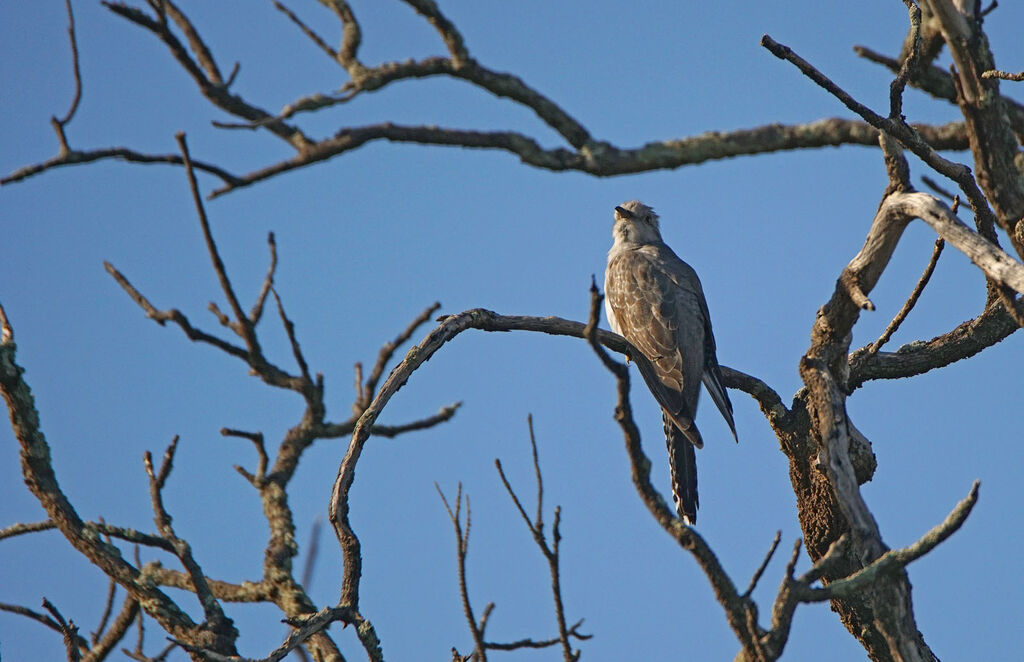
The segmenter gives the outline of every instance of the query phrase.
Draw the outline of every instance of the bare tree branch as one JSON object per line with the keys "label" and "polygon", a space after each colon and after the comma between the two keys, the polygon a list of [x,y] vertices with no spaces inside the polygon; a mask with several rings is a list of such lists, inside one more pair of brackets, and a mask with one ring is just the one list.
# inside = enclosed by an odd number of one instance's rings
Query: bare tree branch
{"label": "bare tree branch", "polygon": [[273,232],[269,232],[267,240],[270,254],[270,262],[267,274],[265,278],[256,302],[250,312],[249,319],[253,326],[257,325],[261,319],[265,303],[268,295],[273,288],[274,278],[276,272],[277,262],[276,240]]}
{"label": "bare tree branch", "polygon": [[78,629],[73,621],[67,621],[55,606],[48,600],[45,597],[42,602],[43,607],[49,612],[57,624],[59,630],[63,636],[65,646],[67,653],[67,658],[69,662],[80,662],[81,658],[81,651],[79,647],[78,642],[81,638],[78,633]]}
{"label": "bare tree branch", "polygon": [[871,125],[894,138],[937,172],[957,182],[970,204],[981,233],[990,241],[994,241],[995,217],[985,197],[967,166],[952,162],[940,156],[919,132],[899,118],[884,118],[857,101],[809,63],[787,47],[764,35],[761,42],[764,47],[781,59],[791,62],[807,77],[834,96],[848,108],[862,117]]}
{"label": "bare tree branch", "polygon": [[877,340],[867,347],[867,357],[875,354],[887,343],[909,314],[922,294],[932,275],[945,245],[945,240],[940,237],[935,240],[933,251],[929,261],[923,273],[903,306]]}
{"label": "bare tree branch", "polygon": [[95,662],[106,659],[109,654],[125,636],[134,621],[142,618],[138,602],[133,597],[127,596],[124,601],[121,610],[114,620],[110,627],[94,645],[87,654],[83,656],[83,662]]}
{"label": "bare tree branch", "polygon": [[124,561],[119,551],[92,534],[61,490],[52,468],[49,447],[41,430],[31,391],[22,378],[23,371],[14,360],[15,349],[13,334],[5,332],[0,339],[0,390],[3,394],[11,417],[13,431],[20,444],[23,473],[30,489],[69,542],[103,572],[123,586],[172,636],[199,642],[209,642],[209,646],[233,652],[233,643],[215,637],[213,632],[197,626],[168,596],[151,584],[141,580],[139,569]]}
{"label": "bare tree branch", "polygon": [[144,456],[145,469],[149,480],[151,497],[155,523],[162,536],[173,545],[175,553],[188,573],[198,599],[204,611],[205,623],[218,638],[225,641],[218,646],[232,646],[238,635],[231,619],[225,615],[207,583],[205,576],[192,554],[190,545],[176,534],[172,526],[171,519],[163,502],[162,492],[173,466],[173,461],[179,439],[176,435],[165,452],[159,471],[155,471],[151,453],[147,451]]}
{"label": "bare tree branch", "polygon": [[[847,387],[851,391],[859,387],[866,381],[876,379],[895,379],[915,376],[973,356],[1008,337],[1020,327],[1001,305],[993,302],[978,317],[968,320],[946,333],[926,341],[916,341],[902,346],[895,352],[879,352],[874,355],[868,355],[866,347],[857,350],[849,356],[850,376]],[[1018,314],[1024,314],[1024,304],[1019,302],[1014,306]]]}
{"label": "bare tree branch", "polygon": [[[112,147],[85,151],[71,150],[45,161],[18,169],[7,176],[0,178],[0,185],[5,185],[20,181],[52,169],[110,159],[143,164],[161,164],[184,165],[181,155],[173,154],[149,154],[123,147]],[[204,161],[193,161],[194,168],[216,176],[227,185],[236,186],[242,184],[242,180],[224,169]]]}
{"label": "bare tree branch", "polygon": [[487,648],[483,638],[483,628],[478,622],[474,614],[469,596],[466,569],[466,562],[471,524],[471,510],[468,494],[465,499],[466,511],[464,529],[462,522],[461,513],[463,500],[462,483],[458,484],[454,511],[439,486],[435,481],[435,487],[442,501],[455,531],[458,586],[463,609],[474,643],[473,657],[479,662],[486,662],[487,658],[486,652]]}
{"label": "bare tree branch", "polygon": [[987,79],[997,78],[999,79],[1011,81],[1024,81],[1024,72],[1011,73],[1009,72],[998,70],[987,70],[981,73],[981,77]]}
{"label": "bare tree branch", "polygon": [[76,34],[74,16],[70,0],[65,0],[66,11],[68,16],[68,31],[72,57],[73,73],[75,84],[75,92],[70,106],[63,118],[51,117],[51,123],[57,135],[60,147],[60,155],[65,155],[70,151],[65,132],[65,128],[75,115],[82,97],[82,83]]}
{"label": "bare tree branch", "polygon": [[554,520],[551,530],[552,544],[548,544],[542,521],[543,484],[531,414],[528,418],[529,435],[537,485],[537,509],[535,521],[531,521],[504,472],[500,460],[496,459],[495,464],[503,484],[531,533],[535,542],[548,563],[555,609],[555,614],[559,632],[558,640],[561,645],[565,662],[576,662],[580,656],[580,650],[573,651],[570,640],[570,629],[566,624],[562,594],[559,550],[561,538],[560,528],[561,514],[561,507],[557,505],[554,511]]}
{"label": "bare tree branch", "polygon": [[[1005,105],[1000,94],[998,78],[985,78],[984,72],[995,68],[987,37],[981,28],[981,17],[975,14],[975,4],[945,0],[922,0],[937,18],[944,38],[955,65],[952,76],[957,93],[956,99],[965,120],[978,183],[995,210],[995,221],[1008,232],[1019,255],[1024,259],[1024,244],[1016,240],[1013,230],[1015,225],[1024,213],[1024,179],[1016,163],[1019,147],[1017,138],[1011,128]],[[995,244],[994,232],[991,237],[983,226],[978,229]],[[989,219],[981,218],[986,225]]]}
{"label": "bare tree branch", "polygon": [[[107,599],[106,599],[103,612],[96,630],[90,635],[90,644],[95,646],[106,627],[113,607],[113,603],[116,596],[116,592],[117,584],[111,580],[109,583]],[[111,541],[108,538],[108,543]]]}
{"label": "bare tree branch", "polygon": [[[24,616],[32,620],[36,621],[53,630],[65,636],[65,631],[67,627],[67,622],[62,623],[47,615],[22,606],[4,603],[0,603],[0,611],[4,611]],[[78,636],[76,631],[73,636],[75,643],[75,649],[80,652],[82,650],[88,650],[89,646],[89,642],[79,635]],[[44,600],[44,607],[50,602]]]}
{"label": "bare tree branch", "polygon": [[[197,84],[201,93],[219,109],[241,119],[242,123],[215,122],[218,126],[266,129],[295,148],[296,156],[238,177],[214,166],[197,162],[195,166],[218,176],[225,184],[211,193],[212,197],[337,156],[369,142],[380,140],[503,150],[516,155],[527,164],[554,171],[579,171],[604,177],[678,167],[742,155],[847,144],[876,145],[876,131],[863,122],[833,119],[789,126],[774,124],[748,130],[713,132],[688,138],[653,142],[638,148],[620,148],[592,137],[586,127],[551,100],[514,75],[490,70],[471,58],[462,35],[431,0],[405,0],[439,32],[449,51],[449,56],[365,66],[357,57],[362,32],[347,2],[323,0],[342,22],[342,46],[335,52],[314,31],[280,3],[275,5],[323,50],[345,68],[351,78],[336,94],[312,93],[286,105],[276,116],[228,91],[213,57],[192,21],[171,3],[164,8],[187,39],[188,50],[173,33],[161,13],[155,17],[121,3],[103,3],[113,12],[146,29],[162,41]],[[543,148],[530,136],[512,131],[475,131],[427,126],[402,126],[389,123],[340,128],[333,136],[314,141],[285,121],[299,113],[325,109],[396,82],[435,76],[452,77],[529,109],[567,142],[570,148]],[[126,158],[140,162],[184,163],[178,156],[145,155],[122,148],[89,152],[70,151],[70,155],[22,169],[2,181],[16,181],[58,166],[106,158]],[[969,143],[962,123],[938,127],[916,124],[916,132],[935,149],[965,149]],[[910,68],[900,79],[905,84]]]}
{"label": "bare tree branch", "polygon": [[273,4],[277,9],[288,17],[309,39],[329,56],[333,60],[338,59],[338,53],[334,49],[327,45],[325,41],[293,12],[280,2],[275,0]]}
{"label": "bare tree branch", "polygon": [[746,590],[741,597],[749,598],[752,594],[773,556],[781,540],[781,531],[777,531],[762,563],[755,572]]}

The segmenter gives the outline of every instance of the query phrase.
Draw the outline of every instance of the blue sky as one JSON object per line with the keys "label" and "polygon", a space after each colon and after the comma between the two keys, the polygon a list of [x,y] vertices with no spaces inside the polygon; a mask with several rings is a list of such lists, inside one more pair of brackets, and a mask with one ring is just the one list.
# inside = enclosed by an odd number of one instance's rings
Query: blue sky
{"label": "blue sky", "polygon": [[[530,169],[506,153],[379,143],[216,200],[207,206],[218,245],[245,306],[256,296],[266,267],[266,232],[276,232],[280,262],[276,282],[313,370],[325,373],[330,419],[343,420],[351,409],[353,363],[372,362],[378,349],[435,299],[450,313],[481,306],[503,313],[585,318],[591,274],[602,275],[615,204],[637,197],[659,210],[666,241],[702,275],[723,364],[763,378],[787,401],[800,385],[797,369],[815,314],[864,238],[886,181],[878,150],[853,147],[750,157],[669,171],[604,179]],[[391,402],[381,422],[405,423],[459,400],[465,404],[450,424],[394,440],[372,439],[361,461],[352,498],[353,522],[364,549],[363,612],[376,626],[387,660],[440,659],[473,646],[458,603],[453,534],[433,482],[452,496],[460,480],[474,505],[468,579],[475,608],[496,602],[488,639],[546,638],[556,633],[545,564],[499,482],[492,460],[499,457],[527,500],[533,495],[526,416],[533,413],[549,506],[562,505],[563,583],[568,620],[586,619],[582,659],[730,659],[739,647],[695,562],[656,527],[634,492],[614,412],[615,384],[582,341],[536,335],[467,333],[442,349]],[[256,465],[250,444],[218,435],[221,426],[263,431],[270,445],[302,414],[299,398],[264,387],[240,362],[149,322],[102,269],[108,259],[160,308],[178,307],[206,330],[218,330],[205,305],[221,299],[180,168],[104,162],[52,172],[0,190],[0,298],[14,325],[20,362],[33,389],[60,483],[83,517],[153,530],[141,455],[182,437],[164,499],[207,574],[234,582],[260,576],[266,529],[256,493],[231,467]],[[757,44],[764,32],[795,49],[862,102],[886,110],[890,74],[854,56],[854,43],[895,55],[907,28],[902,2],[519,3],[440,2],[484,66],[518,74],[602,138],[622,147],[722,130],[850,115],[840,104]],[[848,401],[852,420],[872,441],[880,466],[863,492],[890,547],[908,545],[944,517],[977,478],[982,482],[979,504],[961,531],[909,570],[919,628],[942,659],[1001,659],[1014,649],[1024,570],[1004,552],[1021,547],[1019,367],[1024,347],[1015,335],[977,357],[911,380],[868,383]],[[290,156],[285,146],[265,135],[211,128],[218,118],[156,39],[92,3],[75,3],[85,91],[68,137],[77,148],[123,145],[151,152],[173,152],[175,131],[186,131],[193,155],[243,173]],[[699,527],[737,584],[745,585],[778,529],[786,550],[800,534],[784,456],[753,400],[735,391],[738,447],[706,397],[699,420],[707,445],[698,455],[702,507]],[[0,4],[1,170],[4,174],[57,152],[48,117],[66,111],[73,89],[62,2]],[[336,89],[347,79],[269,4],[226,1],[185,5],[224,68],[242,62],[235,91],[272,111],[306,93]],[[314,136],[381,121],[523,131],[549,147],[561,144],[529,111],[452,80],[404,82],[303,122]],[[0,541],[0,601],[36,607],[46,596],[88,633],[99,618],[107,582],[53,531]],[[981,311],[985,281],[964,257],[948,246],[928,290],[889,348],[942,333]],[[401,2],[356,2],[366,63],[442,54],[437,34]],[[929,257],[934,237],[924,224],[911,224],[854,332],[854,347],[875,340],[908,295]],[[319,441],[304,460],[291,491],[300,542],[322,517],[346,440]],[[827,606],[799,607],[786,658],[856,660],[866,657]],[[16,440],[0,428],[0,526],[45,518],[20,477]],[[11,662],[62,657],[60,637],[25,619],[0,612],[0,656]],[[240,653],[264,656],[287,634],[275,608],[227,605],[241,632]],[[1024,69],[1020,6],[1006,2],[985,23],[999,67]],[[636,379],[632,402],[659,488],[668,489],[658,408]],[[310,593],[320,606],[336,603],[341,570],[338,546],[326,530]],[[910,90],[903,110],[911,121],[955,121],[957,109]],[[291,368],[288,341],[270,316],[261,328],[268,356]],[[313,2],[291,5],[332,40],[338,32],[330,14]],[[766,615],[785,563],[781,553],[755,593]],[[334,631],[348,659],[363,657],[352,633]],[[146,652],[159,651],[163,635],[151,624]],[[195,598],[175,593],[189,613],[200,613]],[[556,650],[517,656],[559,660]],[[928,171],[912,160],[914,180]]]}

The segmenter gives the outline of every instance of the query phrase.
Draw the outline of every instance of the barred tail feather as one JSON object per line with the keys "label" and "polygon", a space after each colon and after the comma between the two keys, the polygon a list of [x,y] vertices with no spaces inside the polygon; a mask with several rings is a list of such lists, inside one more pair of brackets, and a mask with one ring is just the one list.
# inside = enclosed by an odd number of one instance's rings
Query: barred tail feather
{"label": "barred tail feather", "polygon": [[[689,525],[695,525],[698,506],[697,477],[695,447],[688,435],[679,429],[668,414],[663,412],[663,422],[669,459],[672,494],[678,514]],[[694,424],[691,429],[699,439],[699,432]]]}

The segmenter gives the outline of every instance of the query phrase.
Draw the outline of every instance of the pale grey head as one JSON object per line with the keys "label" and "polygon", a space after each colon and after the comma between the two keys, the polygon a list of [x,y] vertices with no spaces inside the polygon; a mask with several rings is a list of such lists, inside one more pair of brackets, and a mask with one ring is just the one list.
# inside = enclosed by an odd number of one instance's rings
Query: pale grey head
{"label": "pale grey head", "polygon": [[659,216],[648,206],[637,200],[632,200],[615,207],[614,214],[613,237],[615,244],[648,244],[662,241],[659,226]]}

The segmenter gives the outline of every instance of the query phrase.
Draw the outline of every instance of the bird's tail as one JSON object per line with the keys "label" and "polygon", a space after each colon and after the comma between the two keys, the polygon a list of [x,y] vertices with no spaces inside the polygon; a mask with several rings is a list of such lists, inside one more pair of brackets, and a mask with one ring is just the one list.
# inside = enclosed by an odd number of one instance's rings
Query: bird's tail
{"label": "bird's tail", "polygon": [[[688,525],[695,525],[698,506],[697,477],[695,447],[688,435],[678,428],[669,415],[663,412],[663,422],[669,459],[672,495],[678,513]],[[690,431],[700,438],[699,432],[694,424]]]}

